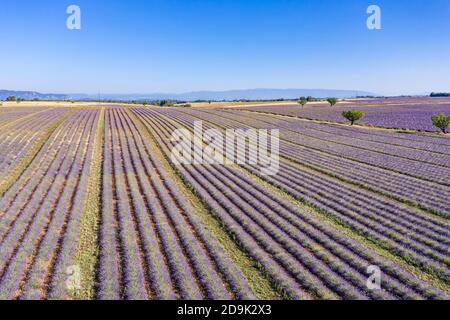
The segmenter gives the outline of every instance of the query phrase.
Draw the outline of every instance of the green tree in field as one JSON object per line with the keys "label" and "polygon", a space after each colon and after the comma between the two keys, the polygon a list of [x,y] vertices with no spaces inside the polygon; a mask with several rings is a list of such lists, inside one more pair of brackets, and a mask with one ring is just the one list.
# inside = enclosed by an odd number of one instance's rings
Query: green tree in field
{"label": "green tree in field", "polygon": [[328,98],[327,101],[330,105],[332,107],[338,103],[338,99],[336,98]]}
{"label": "green tree in field", "polygon": [[13,96],[10,96],[6,98],[6,101],[17,101],[17,97]]}
{"label": "green tree in field", "polygon": [[159,105],[163,107],[169,107],[174,105],[175,104],[171,101],[166,99],[159,101]]}
{"label": "green tree in field", "polygon": [[307,99],[303,97],[301,97],[298,101],[297,103],[301,105],[303,107],[308,103]]}
{"label": "green tree in field", "polygon": [[437,114],[432,116],[432,121],[433,125],[440,129],[444,134],[446,133],[447,129],[450,125],[450,115],[446,115],[442,113]]}
{"label": "green tree in field", "polygon": [[357,121],[361,119],[366,114],[362,111],[358,110],[346,110],[342,112],[342,116],[348,120],[350,121],[351,125],[352,125]]}

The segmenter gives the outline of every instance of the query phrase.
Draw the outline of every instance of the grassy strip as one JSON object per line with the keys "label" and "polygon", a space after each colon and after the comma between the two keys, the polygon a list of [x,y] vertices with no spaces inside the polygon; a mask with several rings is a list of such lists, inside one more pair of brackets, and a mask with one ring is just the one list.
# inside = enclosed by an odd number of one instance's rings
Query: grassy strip
{"label": "grassy strip", "polygon": [[91,300],[95,298],[95,278],[96,266],[99,254],[98,241],[98,233],[101,208],[101,194],[102,172],[104,137],[104,130],[105,120],[104,116],[105,110],[102,108],[97,127],[93,150],[93,154],[88,187],[88,194],[85,203],[80,223],[80,229],[76,252],[74,258],[74,265],[79,265],[81,272],[81,289],[71,293],[73,299],[82,300]]}
{"label": "grassy strip", "polygon": [[66,112],[63,116],[56,120],[48,127],[41,133],[27,153],[20,161],[15,167],[9,170],[8,174],[4,176],[0,176],[0,197],[2,197],[20,177],[24,171],[28,168],[44,145],[48,140],[54,132],[61,124],[65,120],[74,112]]}
{"label": "grassy strip", "polygon": [[270,183],[264,180],[245,169],[241,167],[238,168],[249,177],[270,190],[277,195],[289,201],[304,210],[319,218],[322,221],[343,234],[349,238],[357,241],[366,247],[371,249],[381,256],[394,262],[413,274],[421,280],[429,283],[433,286],[449,294],[450,294],[450,284],[447,283],[437,275],[429,272],[416,265],[415,261],[406,261],[405,259],[394,254],[390,248],[381,242],[369,237],[363,235],[343,221],[323,211],[316,208],[312,205],[304,201],[299,200],[281,188]]}
{"label": "grassy strip", "polygon": [[272,300],[284,298],[284,295],[276,289],[274,284],[261,268],[258,262],[248,256],[235,241],[234,235],[229,233],[225,225],[217,217],[211,208],[198,197],[195,190],[176,167],[172,166],[167,155],[163,153],[153,135],[139,117],[137,117],[132,111],[128,110],[127,111],[140,130],[145,136],[146,140],[150,145],[161,162],[164,168],[176,184],[177,188],[186,196],[207,228],[219,243],[225,252],[236,264],[243,273],[248,281],[251,288],[258,298],[264,300]]}

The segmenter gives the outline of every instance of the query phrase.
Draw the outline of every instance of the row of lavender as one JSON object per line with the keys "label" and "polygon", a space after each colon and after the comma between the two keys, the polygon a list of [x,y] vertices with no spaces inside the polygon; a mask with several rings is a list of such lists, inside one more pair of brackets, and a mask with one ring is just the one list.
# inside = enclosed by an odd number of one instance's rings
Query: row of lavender
{"label": "row of lavender", "polygon": [[[268,189],[249,178],[238,169],[230,166],[187,166],[177,167],[184,177],[193,187],[201,198],[214,212],[250,256],[257,261],[277,285],[291,298],[351,298],[355,299],[418,298],[430,298],[445,297],[445,294],[420,281],[400,267],[374,253],[373,251],[348,238],[307,211],[293,205]],[[158,142],[165,153],[169,156],[172,145],[170,141],[171,133],[180,126],[181,122],[175,123],[178,115],[157,110],[134,108],[134,112],[141,117]],[[382,285],[382,290],[369,290],[365,283],[367,267],[371,264],[378,264],[386,274],[386,280]],[[183,124],[192,129],[192,116],[191,121]]]}
{"label": "row of lavender", "polygon": [[400,105],[392,104],[372,106],[358,105],[339,105],[332,107],[321,105],[314,105],[303,107],[291,105],[279,106],[267,106],[242,108],[242,110],[291,116],[310,119],[344,123],[346,121],[341,114],[343,110],[353,109],[357,109],[365,112],[365,117],[359,122],[368,125],[389,128],[427,131],[434,132],[438,130],[433,125],[431,119],[432,116],[439,113],[450,114],[450,103],[444,104],[439,104],[408,104]]}
{"label": "row of lavender", "polygon": [[[263,178],[285,190],[300,200],[305,201],[343,221],[349,226],[364,236],[370,237],[385,246],[407,261],[412,260],[424,270],[430,269],[446,282],[450,280],[448,252],[450,243],[448,230],[449,224],[443,222],[439,219],[430,217],[416,210],[405,208],[402,204],[352,186],[308,169],[292,165],[288,162],[282,161],[280,172],[276,177],[263,177]],[[197,118],[181,115],[175,111],[162,111],[187,126],[191,126]],[[260,169],[256,167],[246,167],[257,175]],[[218,122],[233,122],[217,115]],[[226,123],[224,127],[233,127]]]}
{"label": "row of lavender", "polygon": [[49,108],[41,107],[19,107],[15,108],[9,107],[1,107],[0,105],[0,127],[1,127],[8,124],[9,122],[17,120],[23,117],[25,117],[45,110]]}
{"label": "row of lavender", "polygon": [[368,98],[346,99],[342,102],[348,103],[367,104],[373,105],[386,104],[394,105],[415,104],[450,104],[450,97],[441,97],[419,96],[407,96],[401,97],[390,97]]}
{"label": "row of lavender", "polygon": [[167,173],[149,145],[139,128],[124,110],[117,109],[108,109],[105,115],[105,145],[104,150],[102,211],[100,237],[100,250],[98,299],[203,299],[255,298],[241,272],[224,252],[199,219],[195,211]]}
{"label": "row of lavender", "polygon": [[[441,215],[448,216],[450,212],[450,187],[434,182],[424,180],[430,179],[410,170],[397,173],[392,171],[392,166],[382,161],[383,157],[372,156],[366,152],[360,152],[358,157],[350,157],[338,143],[332,143],[333,150],[338,150],[336,154],[330,154],[330,145],[310,138],[318,132],[335,132],[335,141],[345,140],[345,135],[352,134],[357,144],[372,143],[372,136],[360,131],[347,132],[333,126],[306,123],[302,121],[286,121],[274,119],[269,116],[248,115],[247,113],[237,112],[208,111],[204,110],[187,109],[183,112],[201,119],[213,122],[224,127],[231,126],[237,128],[248,127],[281,129],[281,137],[286,139],[280,142],[281,155],[300,164],[334,177],[362,186],[370,190],[411,203],[432,211],[436,211]],[[410,147],[411,137],[406,140],[396,136],[385,136],[379,135],[376,142],[382,150],[386,145],[394,157],[396,153],[394,149],[406,150],[410,153],[419,152],[423,154],[437,154],[437,150],[431,151],[427,150],[430,144],[439,148],[444,152],[448,152],[447,145],[441,145],[433,138],[418,145],[421,149]],[[396,162],[397,167],[404,161],[412,162],[400,157]],[[424,162],[417,165],[424,170]],[[356,148],[346,145],[351,150]],[[438,155],[445,157],[443,152]],[[373,165],[375,161],[379,167]],[[443,166],[441,170],[448,170]],[[415,177],[408,175],[412,173]]]}
{"label": "row of lavender", "polygon": [[4,299],[21,298],[34,299],[54,297],[62,297],[58,294],[65,290],[66,272],[73,254],[73,246],[77,238],[77,223],[82,213],[80,206],[84,201],[91,157],[94,134],[99,112],[95,111],[80,111],[69,117],[57,129],[46,143],[32,163],[16,183],[11,187],[0,201],[0,250],[1,254],[0,265],[0,297]]}
{"label": "row of lavender", "polygon": [[8,170],[24,157],[29,149],[33,144],[41,135],[44,130],[63,115],[68,110],[61,108],[37,113],[36,115],[29,119],[27,118],[16,122],[0,131],[0,176],[8,172]]}

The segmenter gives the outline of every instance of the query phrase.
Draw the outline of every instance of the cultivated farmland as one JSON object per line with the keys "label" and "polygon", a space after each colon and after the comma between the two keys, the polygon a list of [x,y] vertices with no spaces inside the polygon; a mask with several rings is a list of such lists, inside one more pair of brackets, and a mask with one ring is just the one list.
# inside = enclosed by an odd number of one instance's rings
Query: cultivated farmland
{"label": "cultivated farmland", "polygon": [[365,116],[359,123],[371,126],[395,129],[408,130],[417,130],[434,132],[438,130],[432,125],[431,120],[432,115],[440,113],[450,114],[450,100],[447,98],[420,99],[404,98],[392,98],[390,99],[378,99],[358,100],[354,102],[342,102],[335,106],[331,107],[325,104],[308,104],[304,107],[293,105],[265,106],[242,108],[242,110],[272,114],[276,114],[308,119],[329,121],[332,122],[347,122],[341,115],[343,110],[354,109],[365,111]]}
{"label": "cultivated farmland", "polygon": [[[384,299],[450,299],[450,137],[439,134],[372,129],[300,119],[291,116],[335,121],[329,107],[314,107],[182,108],[111,106],[69,107],[32,107],[0,108],[0,299]],[[228,129],[279,129],[279,171],[273,175],[263,175],[256,164],[176,164],[171,157],[175,142],[171,136],[179,128],[187,135],[193,133],[198,120],[207,129],[223,132]],[[382,272],[379,287],[373,288],[367,283],[373,266]],[[236,152],[245,157],[255,140],[250,132],[247,146],[236,145]],[[425,129],[412,110],[410,119],[417,122],[408,129]],[[435,108],[447,108],[447,104],[436,104]]]}

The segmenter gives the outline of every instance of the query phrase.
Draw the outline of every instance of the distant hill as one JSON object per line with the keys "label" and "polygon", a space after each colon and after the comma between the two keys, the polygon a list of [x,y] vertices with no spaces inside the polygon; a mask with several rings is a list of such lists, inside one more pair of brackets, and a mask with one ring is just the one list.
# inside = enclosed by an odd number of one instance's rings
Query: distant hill
{"label": "distant hill", "polygon": [[142,94],[124,95],[109,95],[107,96],[119,100],[160,100],[165,99],[190,101],[201,100],[215,100],[219,101],[226,100],[238,100],[242,99],[249,100],[264,100],[287,99],[296,99],[302,96],[311,96],[317,98],[335,97],[340,98],[344,98],[360,96],[373,96],[374,94],[369,92],[352,90],[339,90],[317,89],[248,89],[244,90],[212,91],[197,91],[178,94],[168,93]]}
{"label": "distant hill", "polygon": [[103,100],[160,100],[165,99],[189,101],[202,100],[216,100],[220,101],[225,100],[264,100],[287,99],[295,99],[304,96],[311,96],[317,98],[324,98],[328,97],[345,98],[360,96],[371,96],[376,95],[369,92],[353,90],[306,89],[247,89],[245,90],[211,91],[197,91],[178,94],[172,93],[136,94],[104,94],[98,95],[76,94],[48,94],[31,91],[20,91],[0,90],[0,100],[4,100],[9,96],[14,96],[29,100],[35,99],[48,100],[98,100],[99,98]]}
{"label": "distant hill", "polygon": [[68,95],[62,94],[50,94],[42,93],[31,91],[20,91],[4,90],[0,90],[0,100],[4,100],[8,97],[11,96],[15,96],[18,98],[20,98],[28,100],[38,99],[43,100],[64,100],[69,99]]}

